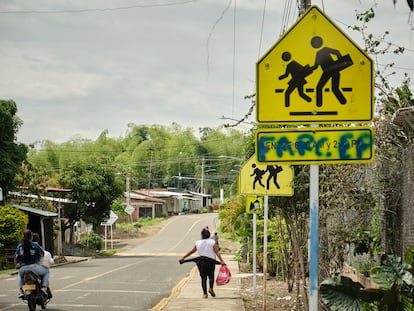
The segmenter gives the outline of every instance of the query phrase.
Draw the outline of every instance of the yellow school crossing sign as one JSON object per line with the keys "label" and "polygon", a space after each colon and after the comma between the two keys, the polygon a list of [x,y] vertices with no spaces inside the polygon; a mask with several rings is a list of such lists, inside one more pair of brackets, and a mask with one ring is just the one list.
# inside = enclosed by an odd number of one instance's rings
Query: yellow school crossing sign
{"label": "yellow school crossing sign", "polygon": [[257,112],[256,117],[258,123],[337,123],[368,122],[373,119],[373,101],[374,97],[373,88],[373,62],[366,53],[355,44],[326,16],[316,7],[311,7],[298,21],[256,64],[256,100]]}
{"label": "yellow school crossing sign", "polygon": [[239,186],[240,194],[262,196],[260,195],[277,196],[293,196],[293,178],[294,174],[292,166],[287,165],[279,165],[276,163],[260,163],[256,160],[256,156],[254,155],[244,163],[240,171],[239,182]]}
{"label": "yellow school crossing sign", "polygon": [[249,214],[255,214],[262,213],[264,201],[263,196],[247,196],[246,199],[246,213]]}

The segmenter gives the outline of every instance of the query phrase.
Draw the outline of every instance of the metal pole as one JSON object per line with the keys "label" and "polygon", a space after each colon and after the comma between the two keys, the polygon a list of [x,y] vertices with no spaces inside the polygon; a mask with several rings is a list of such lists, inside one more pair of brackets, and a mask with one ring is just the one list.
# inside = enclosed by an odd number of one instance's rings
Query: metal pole
{"label": "metal pole", "polygon": [[58,207],[58,225],[59,229],[58,240],[58,256],[61,257],[63,252],[62,251],[62,234],[61,217],[61,207],[60,202],[59,200]]}
{"label": "metal pole", "polygon": [[[318,285],[319,263],[318,264],[319,256],[319,165],[310,165],[310,198],[309,202],[310,206],[310,226],[309,259],[309,311],[317,311],[319,303],[318,294]],[[301,0],[301,10],[300,15],[304,14],[307,9],[311,6],[311,0]],[[317,127],[317,125],[312,125],[312,127]]]}
{"label": "metal pole", "polygon": [[262,311],[266,311],[266,300],[267,302],[266,296],[267,296],[266,292],[267,288],[266,289],[267,273],[267,240],[268,212],[268,197],[266,194],[264,197],[264,227],[263,248],[263,306]]}
{"label": "metal pole", "polygon": [[252,262],[253,268],[253,297],[256,297],[256,286],[257,268],[256,258],[257,248],[257,217],[256,213],[253,213],[253,264]]}
{"label": "metal pole", "polygon": [[179,173],[178,184],[178,188],[181,189],[181,159],[182,151],[180,151],[179,154]]}
{"label": "metal pole", "polygon": [[105,240],[104,247],[105,245],[105,250],[107,250],[107,227],[109,226],[105,225],[104,228],[105,226]]}
{"label": "metal pole", "polygon": [[309,254],[310,258],[309,263],[309,311],[318,311],[318,258],[319,236],[319,211],[318,213],[319,203],[318,195],[319,189],[319,165],[311,165],[310,168],[310,245]]}
{"label": "metal pole", "polygon": [[111,249],[113,249],[113,227],[112,223],[110,228],[111,242]]}

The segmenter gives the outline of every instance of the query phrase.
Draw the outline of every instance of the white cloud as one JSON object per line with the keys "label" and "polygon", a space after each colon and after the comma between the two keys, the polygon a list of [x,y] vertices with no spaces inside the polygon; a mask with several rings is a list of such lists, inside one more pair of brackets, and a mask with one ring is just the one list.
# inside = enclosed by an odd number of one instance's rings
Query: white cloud
{"label": "white cloud", "polygon": [[[176,0],[130,0],[122,1],[106,0],[82,1],[76,0],[61,2],[43,0],[34,2],[3,0],[0,4],[0,12],[21,10],[50,12],[46,13],[0,13],[0,66],[3,78],[0,82],[1,99],[14,99],[18,106],[18,114],[24,123],[19,132],[19,140],[26,143],[46,139],[62,142],[77,134],[94,140],[103,130],[108,129],[110,136],[118,136],[125,132],[128,123],[169,125],[173,122],[189,127],[217,126],[229,121],[218,119],[222,116],[239,119],[247,113],[251,103],[243,97],[255,93],[255,63],[279,38],[282,26],[284,5],[279,1],[267,1],[263,30],[262,25],[264,1],[254,0],[237,0],[236,17],[234,22],[234,0],[227,11],[228,0],[199,0],[183,5],[151,7],[137,7],[150,4],[172,3]],[[408,22],[408,8],[404,0],[399,0],[395,9],[391,0],[378,3],[376,16],[369,31],[381,34],[385,29],[390,31],[389,40],[413,49],[413,37]],[[346,27],[356,24],[355,9],[361,12],[374,4],[374,0],[316,1],[312,3],[318,5],[342,29],[358,43],[362,44],[361,36]],[[393,55],[382,57],[381,62],[393,61],[403,68],[414,68],[413,51],[397,58]],[[131,9],[76,12],[81,9],[121,7],[131,5]],[[293,6],[286,26],[290,27],[297,17],[297,8]],[[404,70],[400,69],[394,82],[399,83]],[[54,10],[62,10],[58,13],[50,13]]]}

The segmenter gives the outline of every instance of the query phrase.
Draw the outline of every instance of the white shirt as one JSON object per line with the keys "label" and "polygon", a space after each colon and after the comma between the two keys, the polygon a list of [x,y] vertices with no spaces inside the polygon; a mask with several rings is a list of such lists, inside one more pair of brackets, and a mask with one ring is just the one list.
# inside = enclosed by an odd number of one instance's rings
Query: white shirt
{"label": "white shirt", "polygon": [[51,253],[45,250],[44,251],[44,256],[40,257],[39,262],[39,264],[47,268],[50,268],[51,265],[54,264],[54,260],[51,255]]}
{"label": "white shirt", "polygon": [[204,239],[196,241],[195,246],[196,244],[197,251],[200,256],[205,256],[214,259],[216,259],[216,256],[214,251],[213,248],[215,244],[216,243],[214,239]]}

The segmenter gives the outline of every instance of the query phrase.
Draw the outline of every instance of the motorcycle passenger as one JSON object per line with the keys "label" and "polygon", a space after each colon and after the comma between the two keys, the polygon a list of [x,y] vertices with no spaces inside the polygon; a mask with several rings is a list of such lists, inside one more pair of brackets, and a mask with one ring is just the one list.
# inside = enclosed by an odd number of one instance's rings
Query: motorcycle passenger
{"label": "motorcycle passenger", "polygon": [[32,231],[28,229],[24,231],[24,236],[23,240],[17,247],[15,255],[16,261],[19,266],[18,281],[18,285],[20,290],[18,296],[21,299],[24,295],[22,288],[24,284],[23,276],[25,271],[32,271],[42,277],[42,290],[47,296],[47,287],[49,275],[49,270],[46,268],[38,264],[40,257],[44,255],[43,251],[39,244],[32,241]]}
{"label": "motorcycle passenger", "polygon": [[[43,278],[47,278],[49,280],[49,276],[50,272],[49,270],[50,266],[54,264],[54,260],[50,252],[46,250],[41,247],[44,252],[44,255],[40,258],[38,263],[42,266],[48,269],[49,273],[46,274],[48,275],[44,275]],[[40,246],[40,237],[38,233],[33,233],[32,236],[32,241],[39,244]],[[52,298],[51,290],[50,289],[49,282],[48,280],[47,286],[47,290],[48,298]]]}

